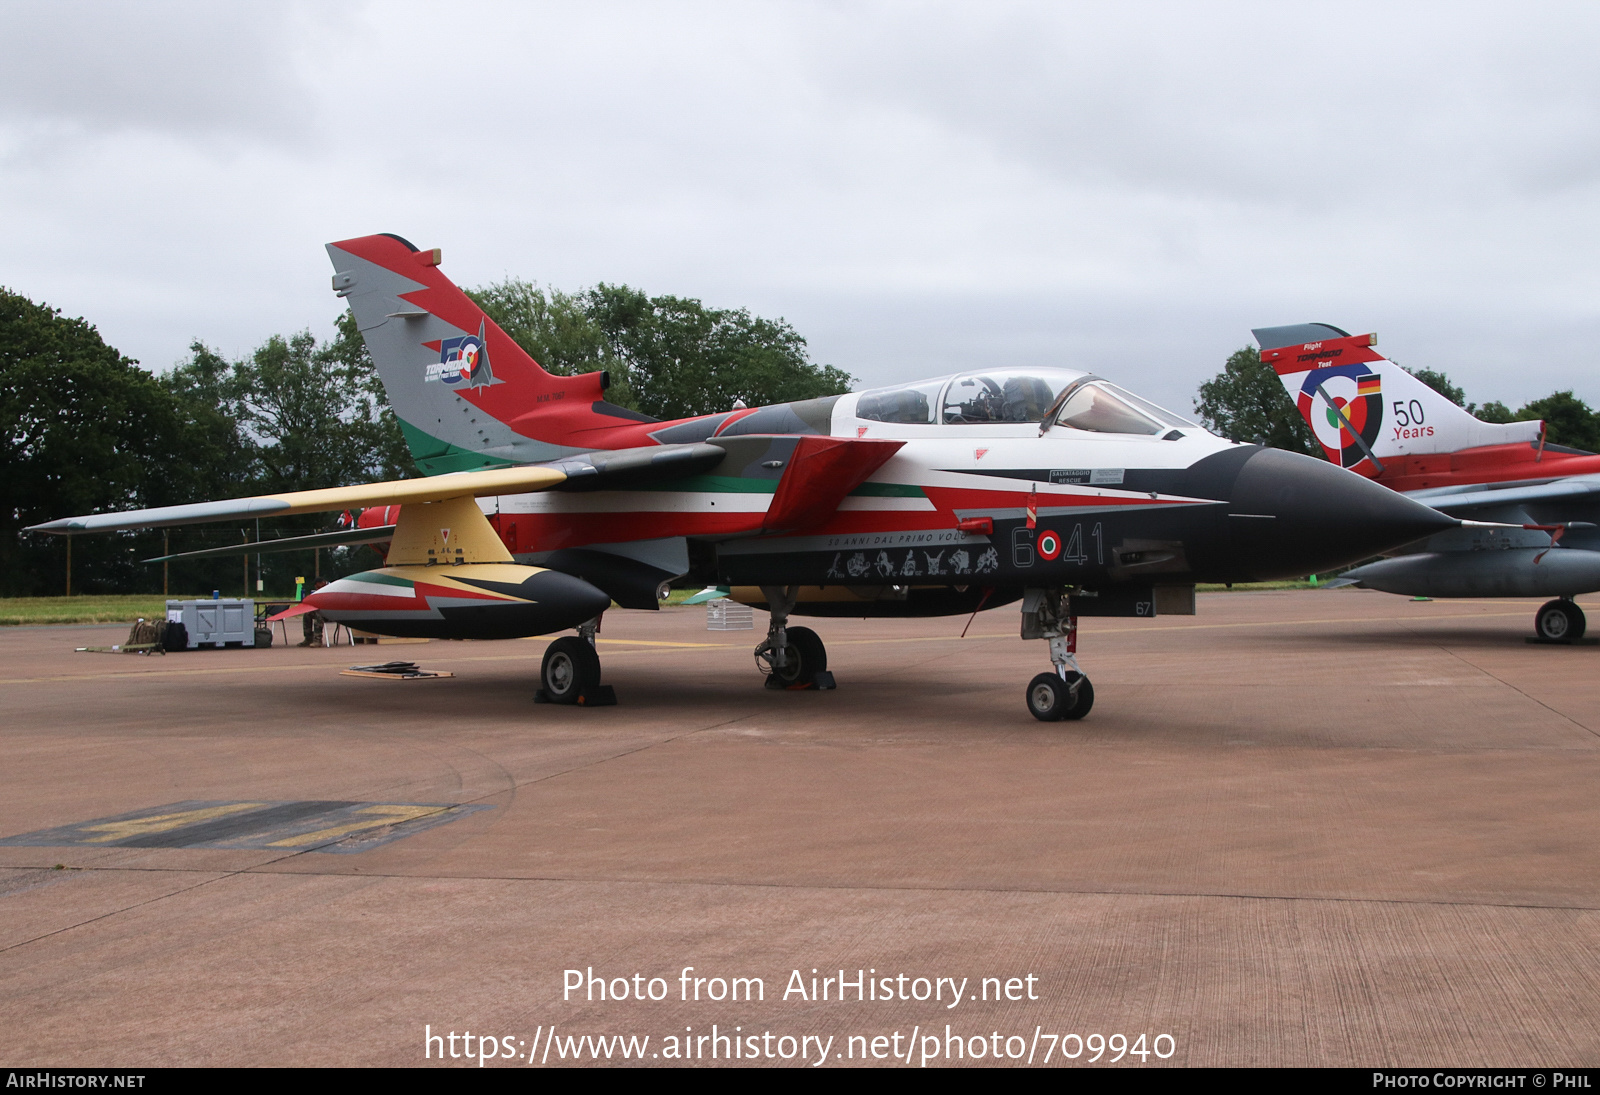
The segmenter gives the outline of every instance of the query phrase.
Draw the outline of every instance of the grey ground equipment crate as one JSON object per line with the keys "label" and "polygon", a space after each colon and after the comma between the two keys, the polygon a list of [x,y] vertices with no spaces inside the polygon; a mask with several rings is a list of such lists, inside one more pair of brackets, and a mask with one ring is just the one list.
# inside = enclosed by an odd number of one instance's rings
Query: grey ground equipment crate
{"label": "grey ground equipment crate", "polygon": [[253,647],[256,643],[253,600],[239,599],[210,599],[206,600],[169,600],[165,603],[168,623],[182,623],[187,631],[188,647],[235,645]]}

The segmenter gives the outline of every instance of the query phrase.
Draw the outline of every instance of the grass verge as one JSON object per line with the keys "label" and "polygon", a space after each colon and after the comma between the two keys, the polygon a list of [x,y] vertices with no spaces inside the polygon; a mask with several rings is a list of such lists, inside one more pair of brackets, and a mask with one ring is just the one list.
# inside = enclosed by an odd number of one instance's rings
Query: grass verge
{"label": "grass verge", "polygon": [[139,618],[158,618],[164,616],[166,598],[160,595],[87,595],[67,597],[0,598],[0,626],[52,625],[114,623],[132,623]]}

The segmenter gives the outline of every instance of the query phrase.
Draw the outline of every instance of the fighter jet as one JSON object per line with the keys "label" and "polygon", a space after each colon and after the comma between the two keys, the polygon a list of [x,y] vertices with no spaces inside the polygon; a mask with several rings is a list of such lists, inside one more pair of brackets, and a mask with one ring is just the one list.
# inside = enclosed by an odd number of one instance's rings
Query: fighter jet
{"label": "fighter jet", "polygon": [[1027,709],[1040,721],[1083,718],[1094,702],[1093,687],[1076,660],[1077,618],[1193,613],[1196,581],[1235,582],[1300,575],[1335,567],[1460,523],[1322,460],[1225,440],[1091,372],[1065,368],[986,368],[868,391],[662,422],[606,402],[607,374],[553,375],[539,366],[441,272],[439,250],[421,250],[395,235],[375,235],[329,244],[334,290],[350,304],[424,478],[73,518],[36,525],[33,531],[77,533],[370,506],[359,533],[370,539],[393,527],[385,567],[344,578],[307,597],[300,609],[382,635],[493,639],[577,630],[546,647],[538,697],[553,703],[603,704],[612,700],[592,641],[606,607],[654,610],[667,583],[684,575],[767,610],[770,626],[753,654],[773,689],[833,688],[824,640],[791,617],[963,615],[1020,601],[1022,637],[1047,641],[1051,666],[1026,686]]}
{"label": "fighter jet", "polygon": [[1467,523],[1394,550],[1389,557],[1349,571],[1334,582],[1409,596],[1446,597],[1553,597],[1535,615],[1535,637],[1548,642],[1573,642],[1584,634],[1587,619],[1573,597],[1600,589],[1600,455],[1547,443],[1543,422],[1484,423],[1376,352],[1376,335],[1353,335],[1324,323],[1254,329],[1264,361],[1272,365],[1330,460]]}

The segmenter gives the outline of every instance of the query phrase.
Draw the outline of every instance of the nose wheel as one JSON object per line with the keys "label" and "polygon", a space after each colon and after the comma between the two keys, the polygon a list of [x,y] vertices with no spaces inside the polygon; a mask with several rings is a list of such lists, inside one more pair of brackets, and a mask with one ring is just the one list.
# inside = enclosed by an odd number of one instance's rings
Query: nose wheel
{"label": "nose wheel", "polygon": [[1535,632],[1538,640],[1550,643],[1572,643],[1581,638],[1586,630],[1586,618],[1581,608],[1571,600],[1559,599],[1545,603],[1536,613]]}
{"label": "nose wheel", "polygon": [[1093,684],[1080,672],[1070,672],[1064,677],[1055,671],[1039,673],[1028,685],[1027,700],[1030,713],[1039,721],[1077,720],[1086,716],[1094,704]]}
{"label": "nose wheel", "polygon": [[1053,670],[1036,675],[1028,685],[1025,696],[1030,714],[1041,721],[1078,720],[1086,716],[1092,708],[1094,700],[1093,686],[1076,662],[1076,617],[1071,614],[1069,598],[1063,590],[1030,589],[1025,591],[1022,608],[1022,639],[1047,639]]}

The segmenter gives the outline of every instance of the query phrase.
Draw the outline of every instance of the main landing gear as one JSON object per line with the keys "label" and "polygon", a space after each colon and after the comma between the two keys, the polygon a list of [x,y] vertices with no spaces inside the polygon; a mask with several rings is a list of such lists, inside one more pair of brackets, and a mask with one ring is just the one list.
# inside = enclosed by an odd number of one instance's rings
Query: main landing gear
{"label": "main landing gear", "polygon": [[787,627],[787,619],[796,602],[799,587],[762,586],[761,590],[770,610],[769,628],[765,640],[754,649],[758,667],[767,675],[766,688],[775,690],[832,689],[836,687],[832,674],[827,671],[827,653],[823,640],[812,630],[805,627]]}
{"label": "main landing gear", "polygon": [[1583,637],[1586,629],[1586,618],[1581,608],[1570,599],[1562,598],[1545,603],[1535,615],[1535,633],[1538,641],[1550,643],[1572,643]]}
{"label": "main landing gear", "polygon": [[541,667],[541,687],[535,696],[536,702],[565,705],[606,706],[616,704],[614,689],[601,683],[601,666],[595,647],[596,635],[599,629],[600,616],[578,626],[578,636],[566,636],[553,641],[546,649]]}
{"label": "main landing gear", "polygon": [[1068,594],[1062,590],[1028,589],[1023,593],[1021,638],[1048,640],[1053,670],[1036,675],[1027,687],[1026,700],[1030,713],[1040,721],[1077,720],[1088,714],[1094,703],[1094,687],[1075,662],[1077,619],[1071,614]]}

